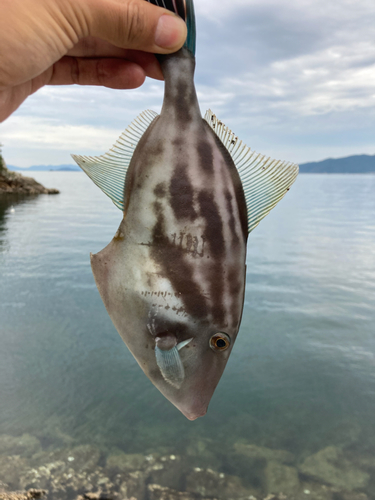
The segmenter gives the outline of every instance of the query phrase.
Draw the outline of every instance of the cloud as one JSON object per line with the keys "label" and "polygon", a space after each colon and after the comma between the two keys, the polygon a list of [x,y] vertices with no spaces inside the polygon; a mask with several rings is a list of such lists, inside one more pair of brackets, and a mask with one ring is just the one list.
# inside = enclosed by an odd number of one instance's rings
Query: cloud
{"label": "cloud", "polygon": [[[276,157],[296,161],[318,160],[328,156],[338,157],[358,153],[374,154],[375,102],[375,47],[373,34],[374,0],[341,0],[337,2],[322,0],[301,0],[294,2],[279,0],[195,0],[198,30],[196,85],[202,113],[209,107],[246,142],[260,152]],[[67,163],[71,151],[93,154],[104,152],[126,126],[143,110],[149,108],[160,111],[163,93],[163,83],[148,81],[141,89],[120,91],[91,87],[46,87],[33,96],[6,122],[0,126],[0,141],[4,143],[4,152],[9,163],[22,164],[41,163],[39,155],[50,158],[50,163]]]}

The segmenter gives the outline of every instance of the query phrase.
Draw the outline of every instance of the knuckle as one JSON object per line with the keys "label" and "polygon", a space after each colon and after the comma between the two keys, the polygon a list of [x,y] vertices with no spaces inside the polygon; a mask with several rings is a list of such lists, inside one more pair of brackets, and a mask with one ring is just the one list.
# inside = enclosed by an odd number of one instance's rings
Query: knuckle
{"label": "knuckle", "polygon": [[143,9],[141,9],[140,3],[138,0],[134,1],[128,1],[125,13],[124,25],[123,23],[122,29],[124,30],[124,35],[127,41],[131,44],[135,42],[143,36],[145,32],[145,23],[143,15],[142,16]]}

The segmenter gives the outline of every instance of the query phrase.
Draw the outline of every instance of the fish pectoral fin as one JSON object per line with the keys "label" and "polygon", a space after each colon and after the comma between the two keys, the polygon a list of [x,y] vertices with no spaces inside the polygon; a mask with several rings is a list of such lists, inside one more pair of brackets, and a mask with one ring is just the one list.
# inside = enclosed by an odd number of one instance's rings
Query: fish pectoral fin
{"label": "fish pectoral fin", "polygon": [[155,349],[156,361],[158,366],[164,379],[173,386],[178,389],[180,388],[185,377],[184,368],[178,351],[178,347],[176,346],[169,350],[163,350],[156,346],[155,345]]}
{"label": "fish pectoral fin", "polygon": [[226,126],[213,114],[211,110],[207,110],[204,119],[215,133],[231,156],[240,177],[246,201],[248,222],[248,232],[250,233],[271,210],[282,199],[296,179],[299,171],[298,165],[290,162],[274,160],[253,151],[247,146]]}
{"label": "fish pectoral fin", "polygon": [[80,167],[93,181],[112,201],[120,210],[124,210],[124,189],[126,174],[134,152],[141,138],[150,125],[158,115],[155,111],[146,110],[137,117],[127,128],[108,152],[103,155],[95,157],[74,155],[72,157]]}

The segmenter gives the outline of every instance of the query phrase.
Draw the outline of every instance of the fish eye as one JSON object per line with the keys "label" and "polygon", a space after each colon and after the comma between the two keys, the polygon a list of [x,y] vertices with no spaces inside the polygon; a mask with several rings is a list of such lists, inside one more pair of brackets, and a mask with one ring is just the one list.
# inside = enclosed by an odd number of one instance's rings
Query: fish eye
{"label": "fish eye", "polygon": [[231,341],[230,337],[225,333],[221,332],[219,332],[214,335],[211,338],[209,343],[212,350],[216,351],[224,351],[230,347]]}

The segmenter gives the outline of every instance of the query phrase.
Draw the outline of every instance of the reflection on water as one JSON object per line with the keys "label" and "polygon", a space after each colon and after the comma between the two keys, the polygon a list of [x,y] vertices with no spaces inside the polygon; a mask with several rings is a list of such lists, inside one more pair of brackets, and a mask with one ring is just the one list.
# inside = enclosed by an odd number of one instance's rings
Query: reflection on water
{"label": "reflection on water", "polygon": [[0,204],[0,480],[15,488],[42,486],[57,494],[51,482],[62,485],[59,498],[76,498],[72,492],[98,488],[100,480],[102,492],[122,491],[122,498],[153,499],[181,498],[146,486],[151,482],[191,493],[183,498],[263,498],[266,494],[283,492],[290,498],[324,500],[374,500],[375,456],[375,224],[375,176],[302,175],[279,206],[264,220],[249,238],[247,292],[241,331],[225,373],[212,400],[207,417],[189,423],[147,380],[115,331],[96,290],[89,263],[89,251],[96,252],[111,241],[122,215],[81,173],[37,173],[38,180],[61,189],[59,198],[43,196]]}

